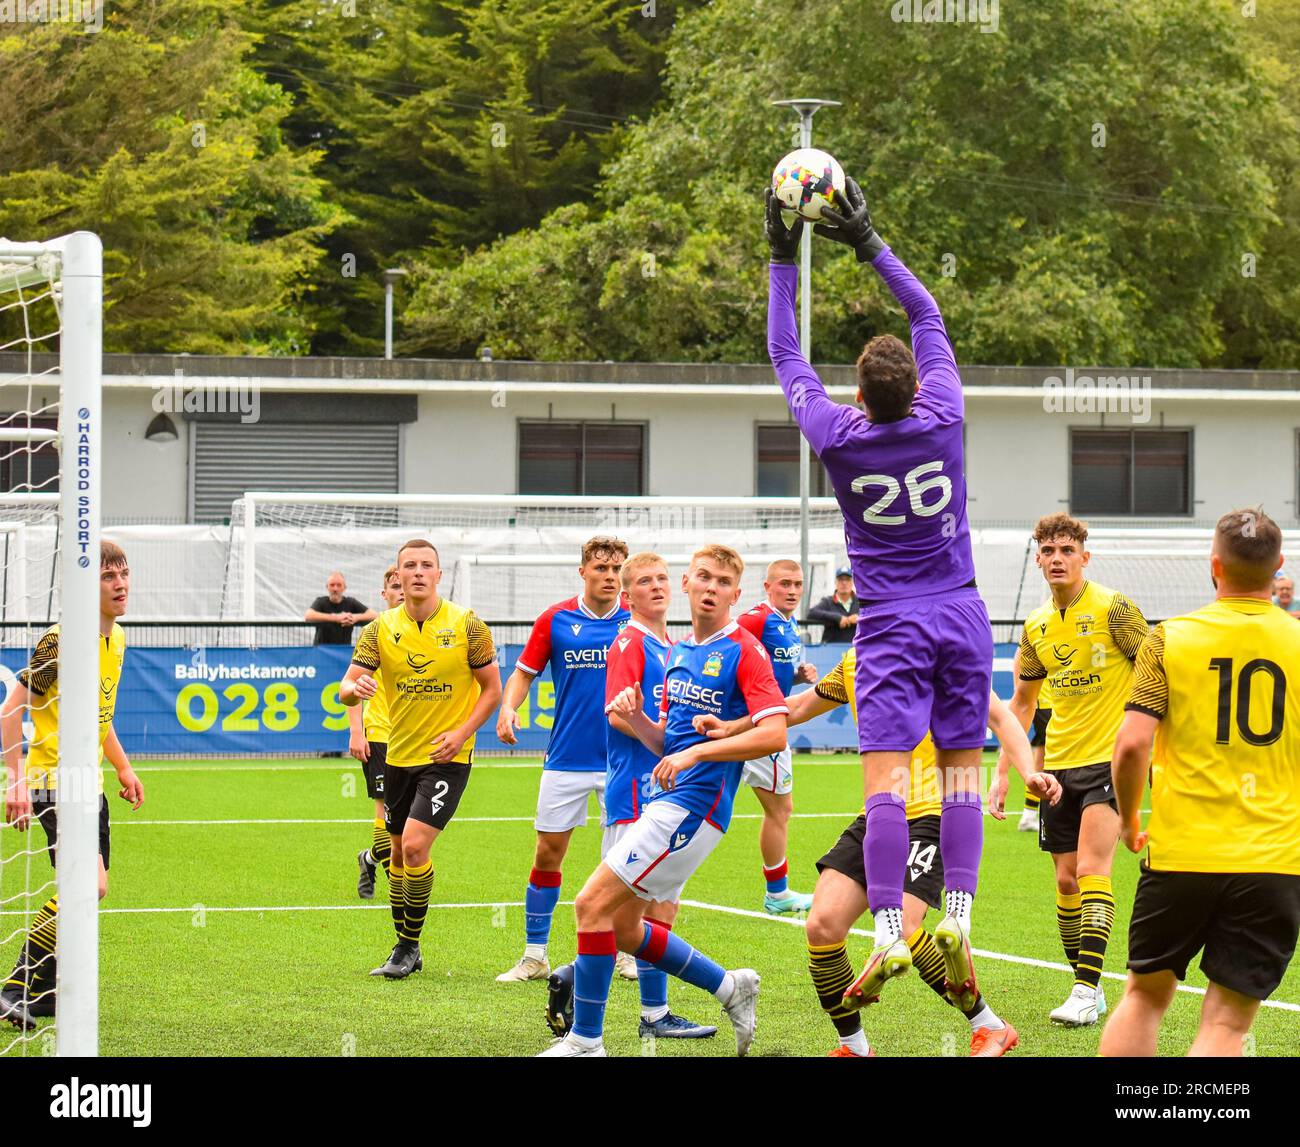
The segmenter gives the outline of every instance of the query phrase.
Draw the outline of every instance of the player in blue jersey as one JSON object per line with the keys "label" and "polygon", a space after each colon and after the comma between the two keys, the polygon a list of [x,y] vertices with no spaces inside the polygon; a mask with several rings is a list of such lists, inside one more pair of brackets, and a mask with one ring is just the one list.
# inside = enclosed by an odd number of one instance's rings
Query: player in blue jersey
{"label": "player in blue jersey", "polygon": [[[621,602],[620,570],[629,553],[626,543],[616,538],[597,536],[583,546],[579,571],[584,583],[583,594],[551,606],[537,620],[504,690],[497,725],[497,737],[506,744],[516,744],[517,710],[527,696],[532,681],[549,665],[555,692],[555,711],[540,784],[535,825],[537,833],[535,857],[525,894],[525,949],[520,961],[496,978],[500,982],[544,980],[550,975],[547,948],[554,909],[560,898],[563,864],[573,829],[586,824],[589,793],[597,795],[604,821],[606,769],[605,671],[607,651],[631,617]],[[635,978],[635,963],[628,959],[626,976]]]}
{"label": "player in blue jersey", "polygon": [[[650,720],[657,720],[662,700],[665,676],[672,649],[665,624],[672,592],[667,564],[656,553],[641,553],[630,556],[622,568],[622,583],[632,615],[628,625],[609,650],[604,697],[609,705],[628,687],[638,686],[643,700],[643,708]],[[652,774],[661,757],[641,744],[624,718],[610,712],[606,736],[608,764],[605,797],[606,819],[601,856],[606,856],[633,827],[656,789]],[[636,961],[642,1010],[639,1031],[641,1038],[703,1039],[716,1034],[716,1027],[697,1024],[669,1012],[667,974],[643,961]],[[574,970],[571,964],[556,969],[549,979],[547,1021],[558,1036],[566,1034],[572,1022]],[[645,906],[645,918],[670,930],[680,908],[676,902],[651,902]]]}
{"label": "player in blue jersey", "polygon": [[[792,752],[788,744],[778,753],[747,762],[741,780],[753,790],[764,812],[759,841],[765,883],[764,910],[775,915],[808,911],[812,904],[812,896],[791,890],[788,883],[787,841],[789,820],[793,812],[792,785]],[[795,618],[803,593],[803,574],[798,562],[782,558],[768,565],[764,583],[766,600],[738,617],[739,624],[759,639],[767,650],[777,684],[788,698],[796,683],[811,683],[817,679],[816,668],[802,659],[802,645]]]}
{"label": "player in blue jersey", "polygon": [[[612,847],[577,897],[578,956],[575,962],[574,1023],[568,1035],[541,1055],[558,1057],[603,1056],[604,1013],[617,950],[628,951],[657,968],[714,994],[735,1029],[738,1055],[745,1055],[753,1039],[759,978],[751,968],[727,971],[658,923],[644,918],[648,903],[678,902],[686,881],[719,842],[728,827],[744,761],[777,751],[786,743],[786,706],[762,644],[730,618],[739,595],[743,563],[734,550],[712,545],[694,554],[683,584],[691,609],[692,635],[673,646],[658,722],[647,717],[639,684],[624,689],[609,706],[659,759],[652,774],[659,786],[635,824]],[[729,720],[748,715],[753,727],[734,737],[711,740],[695,728],[695,719],[706,714]]]}
{"label": "player in blue jersey", "polygon": [[975,585],[964,472],[962,387],[951,342],[934,298],[876,234],[862,190],[850,179],[836,198],[840,213],[824,211],[815,233],[853,247],[859,262],[869,262],[908,316],[913,350],[891,334],[872,338],[857,361],[858,407],[834,402],[800,350],[794,303],[798,277],[795,261],[804,222],[799,218],[787,229],[777,200],[768,192],[766,227],[771,253],[768,346],[777,377],[800,430],[826,469],[845,519],[845,539],[861,605],[855,643],[859,670],[856,685],[865,798],[864,865],[876,930],[874,949],[853,991],[874,997],[886,981],[911,969],[911,956],[903,936],[903,890],[909,846],[904,794],[897,783],[927,730],[933,734],[943,795],[940,842],[946,884],[945,915],[933,933],[955,991],[973,986],[968,937],[983,837],[979,766],[987,726],[993,646],[988,613]]}

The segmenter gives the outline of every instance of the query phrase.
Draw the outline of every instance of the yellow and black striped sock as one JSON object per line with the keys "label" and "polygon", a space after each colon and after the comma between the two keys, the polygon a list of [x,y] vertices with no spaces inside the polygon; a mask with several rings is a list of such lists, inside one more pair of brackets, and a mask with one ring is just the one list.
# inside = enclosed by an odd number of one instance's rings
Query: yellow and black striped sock
{"label": "yellow and black striped sock", "polygon": [[856,978],[848,958],[845,942],[827,945],[807,944],[811,978],[821,1006],[841,1037],[850,1037],[862,1029],[858,1010],[843,1007],[842,996]]}
{"label": "yellow and black striped sock", "polygon": [[[952,1006],[952,1002],[945,992],[946,966],[942,954],[935,944],[932,934],[923,928],[918,928],[907,941],[913,957],[913,966],[926,984],[932,988],[944,1002]],[[973,1015],[983,1007],[982,997],[977,994],[973,1007],[966,1015]]]}
{"label": "yellow and black striped sock", "polygon": [[1081,895],[1077,892],[1068,894],[1057,891],[1056,899],[1058,931],[1068,961],[1072,970],[1077,971],[1080,941],[1081,910]]}
{"label": "yellow and black striped sock", "polygon": [[406,867],[404,882],[405,919],[400,938],[412,942],[418,942],[425,922],[434,876],[432,860],[428,859],[420,866]]}
{"label": "yellow and black striped sock", "polygon": [[403,867],[393,863],[389,870],[389,881],[390,905],[397,938],[401,940],[404,927],[405,911],[404,889],[405,881],[405,871]]}
{"label": "yellow and black striped sock", "polygon": [[1094,988],[1098,986],[1103,966],[1106,948],[1114,921],[1114,904],[1111,878],[1107,876],[1090,875],[1078,877],[1081,901],[1081,918],[1079,951],[1075,984]]}
{"label": "yellow and black striped sock", "polygon": [[1041,798],[1037,793],[1026,791],[1024,798],[1024,806],[1026,810],[1037,812],[1040,808]]}
{"label": "yellow and black striped sock", "polygon": [[58,899],[57,895],[46,902],[36,914],[12,974],[4,984],[4,988],[25,988],[34,978],[48,978],[47,969],[53,962],[56,950]]}
{"label": "yellow and black striped sock", "polygon": [[391,851],[391,838],[387,830],[384,818],[376,817],[374,821],[372,843],[370,850],[371,859],[382,867],[386,875],[389,875]]}

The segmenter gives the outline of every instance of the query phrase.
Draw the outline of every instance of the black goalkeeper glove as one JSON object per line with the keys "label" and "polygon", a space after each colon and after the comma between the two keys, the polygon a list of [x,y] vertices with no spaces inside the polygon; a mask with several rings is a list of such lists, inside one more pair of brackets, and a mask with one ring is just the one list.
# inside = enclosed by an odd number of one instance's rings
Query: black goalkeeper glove
{"label": "black goalkeeper glove", "polygon": [[849,246],[855,250],[859,262],[868,262],[874,259],[884,247],[884,243],[875,231],[863,192],[854,179],[847,177],[845,183],[845,192],[834,192],[839,213],[823,206],[822,218],[828,222],[817,224],[814,228],[815,234]]}
{"label": "black goalkeeper glove", "polygon": [[771,262],[776,263],[795,264],[803,232],[804,221],[801,215],[796,214],[793,222],[788,228],[783,220],[781,203],[775,195],[773,189],[769,186],[766,191],[766,211],[765,230],[771,253]]}

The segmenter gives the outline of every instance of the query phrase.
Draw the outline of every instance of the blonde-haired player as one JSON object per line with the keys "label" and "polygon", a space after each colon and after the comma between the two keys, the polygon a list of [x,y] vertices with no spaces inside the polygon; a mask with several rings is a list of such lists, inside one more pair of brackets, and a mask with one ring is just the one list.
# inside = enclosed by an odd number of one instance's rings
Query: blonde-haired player
{"label": "blonde-haired player", "polygon": [[[763,645],[731,619],[730,613],[739,598],[743,563],[736,551],[715,544],[695,552],[682,584],[690,604],[692,633],[673,647],[657,723],[646,714],[639,684],[626,687],[608,706],[660,760],[652,773],[659,786],[637,821],[607,853],[575,901],[579,950],[575,963],[574,1024],[566,1037],[541,1055],[552,1057],[603,1056],[604,1012],[618,950],[629,951],[643,961],[715,995],[734,1027],[738,1055],[746,1055],[754,1035],[759,976],[751,968],[728,971],[661,925],[643,917],[647,904],[679,901],[685,883],[716,846],[727,829],[744,761],[779,749],[785,742],[787,705],[775,681]],[[713,741],[697,729],[696,720],[706,714],[729,720],[744,715],[750,724],[736,737]]]}
{"label": "blonde-haired player", "polygon": [[[390,864],[391,844],[385,821],[383,778],[389,732],[388,707],[383,683],[379,680],[376,695],[363,705],[349,707],[347,711],[349,726],[349,754],[362,764],[368,795],[374,802],[374,819],[371,845],[357,853],[359,873],[357,891],[362,900],[374,897],[376,869],[381,866],[388,877]],[[396,565],[390,565],[383,575],[381,594],[389,610],[399,606],[403,600],[400,578]],[[373,620],[362,634],[361,640],[366,640],[367,629],[376,624]]]}
{"label": "blonde-haired player", "polygon": [[[1261,509],[1244,509],[1225,514],[1217,523],[1209,565],[1217,596],[1211,605],[1159,624],[1143,642],[1111,765],[1125,846],[1144,855],[1130,926],[1125,994],[1102,1034],[1102,1056],[1154,1056],[1161,1022],[1191,959],[1201,951],[1200,967],[1209,982],[1190,1056],[1239,1056],[1260,1004],[1278,987],[1295,952],[1300,925],[1300,646],[1293,619],[1270,602],[1271,579],[1282,563],[1280,529]],[[1140,829],[1139,814],[1148,768],[1151,776],[1151,814],[1146,833]]]}

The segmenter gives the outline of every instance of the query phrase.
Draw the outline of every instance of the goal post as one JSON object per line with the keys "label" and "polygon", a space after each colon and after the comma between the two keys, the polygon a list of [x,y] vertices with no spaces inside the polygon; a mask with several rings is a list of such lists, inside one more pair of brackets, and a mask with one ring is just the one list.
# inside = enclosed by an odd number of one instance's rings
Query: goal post
{"label": "goal post", "polygon": [[[4,389],[26,388],[25,427],[17,417],[9,419],[0,440],[7,457],[53,443],[58,453],[58,498],[57,613],[48,619],[59,621],[59,690],[57,786],[58,844],[57,1017],[54,1049],[59,1056],[95,1056],[98,1052],[98,983],[99,689],[98,658],[102,436],[102,243],[94,233],[79,232],[41,243],[15,243],[0,238],[0,312],[10,316],[0,350],[25,355],[24,368],[3,380]],[[56,384],[59,392],[56,429],[35,425],[34,387]],[[38,346],[58,341],[58,368],[37,368]],[[53,313],[53,330],[33,326],[40,308]],[[35,496],[52,492],[32,489],[30,460],[25,493]]]}
{"label": "goal post", "polygon": [[[377,596],[385,569],[403,542],[419,535],[439,547],[444,573],[440,593],[490,620],[531,620],[556,601],[573,596],[582,543],[595,535],[612,535],[626,542],[631,553],[650,549],[664,556],[673,575],[684,571],[691,554],[703,544],[718,543],[738,549],[746,563],[740,609],[761,601],[766,564],[777,558],[798,558],[801,549],[799,498],[569,496],[250,491],[232,505],[223,619],[244,621],[299,617],[335,568],[345,573],[349,593],[369,602]],[[835,565],[844,558],[843,517],[834,498],[811,500],[807,580],[818,597],[833,589]],[[684,595],[675,593],[670,620],[687,617]]]}

